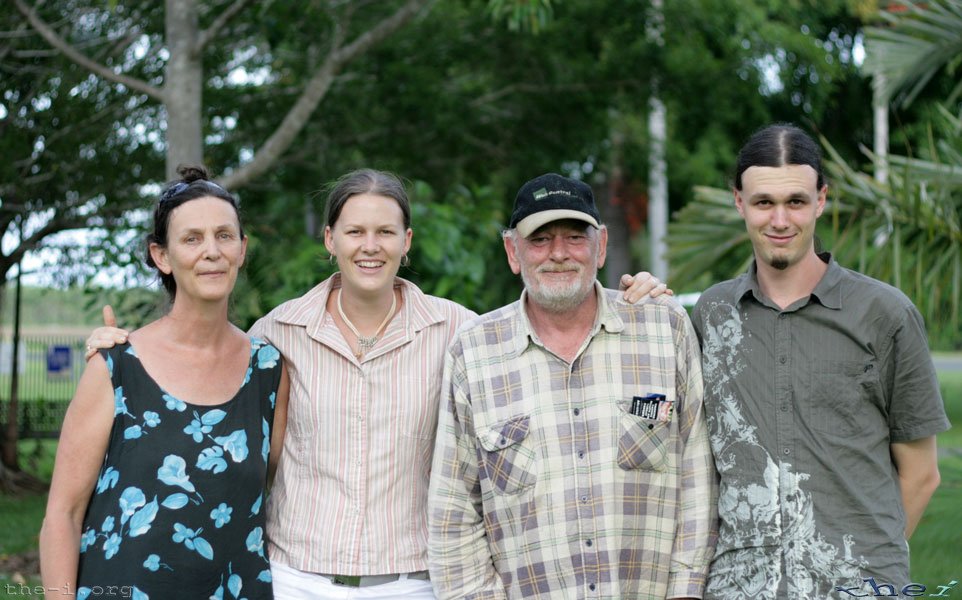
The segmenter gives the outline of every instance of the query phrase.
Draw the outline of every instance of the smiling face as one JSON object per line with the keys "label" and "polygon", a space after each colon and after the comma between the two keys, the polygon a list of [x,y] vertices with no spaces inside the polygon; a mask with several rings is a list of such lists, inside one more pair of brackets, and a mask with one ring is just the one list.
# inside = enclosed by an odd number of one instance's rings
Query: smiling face
{"label": "smiling face", "polygon": [[221,199],[207,196],[187,201],[173,210],[169,219],[166,247],[156,243],[150,245],[151,256],[161,272],[172,275],[177,286],[177,298],[187,297],[208,301],[224,301],[233,289],[240,268],[244,262],[247,240],[240,232],[240,226],[235,209],[227,202]]}
{"label": "smiling face", "polygon": [[814,236],[816,220],[823,213],[828,187],[817,188],[817,172],[809,165],[786,165],[778,167],[751,166],[742,173],[742,189],[735,191],[736,207],[744,219],[757,262],[780,270],[788,269],[814,253]]}
{"label": "smiling face", "polygon": [[544,225],[526,238],[515,235],[504,239],[505,248],[512,271],[521,275],[530,301],[547,311],[556,313],[574,310],[592,293],[598,270],[605,263],[607,233],[605,228],[596,229],[580,221],[570,220],[560,220]]}
{"label": "smiling face", "polygon": [[410,249],[412,230],[404,226],[403,212],[397,201],[388,197],[372,194],[360,194],[350,197],[344,204],[333,227],[329,226],[325,228],[325,245],[328,251],[336,257],[341,274],[342,287],[350,293],[379,294],[391,290],[402,258]]}

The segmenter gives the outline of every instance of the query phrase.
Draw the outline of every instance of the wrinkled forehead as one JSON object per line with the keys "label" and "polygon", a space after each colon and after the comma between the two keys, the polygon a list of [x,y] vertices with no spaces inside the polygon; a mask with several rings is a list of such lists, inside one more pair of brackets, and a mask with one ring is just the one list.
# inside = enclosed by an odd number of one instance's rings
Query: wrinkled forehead
{"label": "wrinkled forehead", "polygon": [[239,217],[235,208],[227,200],[213,196],[202,196],[188,200],[177,206],[171,211],[168,223],[171,230],[186,229],[192,229],[217,228],[227,226],[240,229]]}

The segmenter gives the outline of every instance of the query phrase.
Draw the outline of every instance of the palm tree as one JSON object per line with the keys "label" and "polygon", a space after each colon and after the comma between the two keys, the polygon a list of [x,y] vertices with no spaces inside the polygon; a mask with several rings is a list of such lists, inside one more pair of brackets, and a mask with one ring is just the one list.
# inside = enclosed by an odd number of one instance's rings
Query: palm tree
{"label": "palm tree", "polygon": [[[962,347],[959,312],[962,293],[962,107],[956,102],[962,91],[962,81],[951,92],[945,104],[937,105],[937,116],[929,125],[929,142],[913,151],[913,156],[889,156],[890,176],[885,185],[874,180],[871,174],[851,167],[824,138],[832,200],[818,228],[824,248],[831,249],[840,263],[897,286],[911,298],[928,322],[931,340],[940,346]],[[866,72],[883,75],[885,96],[907,106],[942,67],[957,68],[962,60],[962,0],[934,0],[923,5],[899,0],[900,13],[883,12],[888,28],[866,28]],[[731,277],[743,271],[751,257],[743,224],[734,208],[731,191],[712,188],[696,188],[694,200],[678,213],[670,234],[672,267],[676,281],[690,281],[709,273],[714,277]]]}

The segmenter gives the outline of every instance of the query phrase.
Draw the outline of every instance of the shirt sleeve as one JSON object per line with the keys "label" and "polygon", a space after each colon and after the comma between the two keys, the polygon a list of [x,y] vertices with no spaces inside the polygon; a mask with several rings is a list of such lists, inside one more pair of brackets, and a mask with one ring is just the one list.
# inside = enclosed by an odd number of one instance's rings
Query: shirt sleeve
{"label": "shirt sleeve", "polygon": [[923,319],[914,305],[909,305],[892,333],[890,350],[886,360],[886,377],[883,383],[889,395],[887,399],[890,436],[891,442],[906,442],[924,438],[946,430],[950,425],[946,416],[936,373],[929,349]]}
{"label": "shirt sleeve", "polygon": [[471,415],[470,398],[463,354],[459,350],[461,345],[456,342],[446,356],[442,384],[442,394],[429,494],[429,543],[428,548],[430,575],[438,599],[497,600],[507,599],[504,586],[494,567],[484,527],[477,459],[477,443]]}
{"label": "shirt sleeve", "polygon": [[667,598],[702,597],[717,538],[717,513],[718,483],[710,448],[703,403],[703,387],[700,351],[693,327],[686,315],[679,315],[675,329],[675,341],[677,368],[677,396],[679,400],[679,434],[682,442],[681,477],[679,496],[679,516],[671,558]]}

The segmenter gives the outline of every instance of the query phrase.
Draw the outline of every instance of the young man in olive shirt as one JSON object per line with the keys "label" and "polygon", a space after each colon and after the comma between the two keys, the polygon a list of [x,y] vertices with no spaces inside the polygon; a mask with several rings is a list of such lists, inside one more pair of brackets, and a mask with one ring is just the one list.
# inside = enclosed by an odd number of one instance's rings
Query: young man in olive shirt
{"label": "young man in olive shirt", "polygon": [[702,345],[706,409],[713,452],[720,476],[719,539],[704,598],[840,598],[899,590],[910,582],[907,541],[939,481],[935,435],[948,427],[921,316],[908,298],[895,288],[839,266],[828,254],[816,254],[813,241],[816,221],[824,209],[827,193],[816,143],[795,126],[775,125],[756,132],[739,154],[734,191],[736,208],[744,219],[755,257],[747,274],[711,287],[700,297],[692,319]]}

